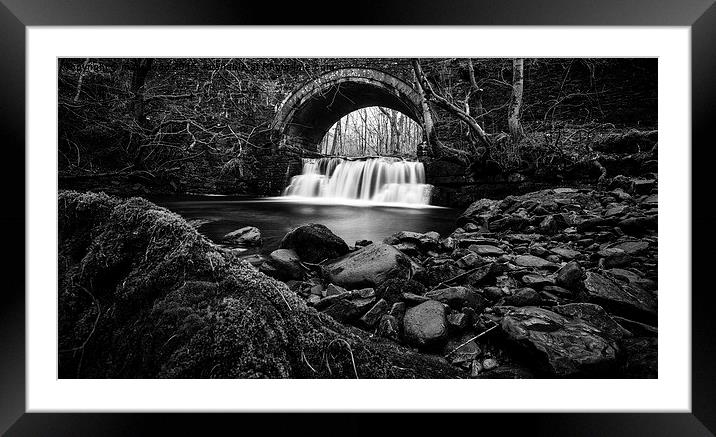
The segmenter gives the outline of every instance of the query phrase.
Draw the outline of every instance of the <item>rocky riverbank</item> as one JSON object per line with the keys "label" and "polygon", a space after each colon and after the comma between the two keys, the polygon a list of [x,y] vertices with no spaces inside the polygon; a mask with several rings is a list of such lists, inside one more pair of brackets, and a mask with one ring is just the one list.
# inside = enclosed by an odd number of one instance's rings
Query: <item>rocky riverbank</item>
{"label": "rocky riverbank", "polygon": [[[657,179],[618,177],[604,181],[599,189],[550,189],[497,200],[477,200],[459,218],[452,234],[399,232],[381,242],[359,241],[349,245],[320,223],[298,227],[285,235],[280,248],[266,257],[241,257],[235,250],[215,245],[177,215],[139,198],[123,200],[95,193],[60,192],[59,203],[59,340],[61,377],[153,377],[437,378],[623,377],[652,378],[657,377]],[[246,227],[230,235],[231,241],[262,242],[258,229]]]}
{"label": "rocky riverbank", "polygon": [[312,224],[293,229],[268,258],[254,257],[249,260],[258,270],[283,281],[310,306],[342,323],[425,353],[444,358],[465,377],[657,377],[657,179],[618,177],[604,181],[599,190],[564,188],[544,190],[498,200],[483,199],[472,204],[458,219],[458,228],[451,234],[400,232],[381,242],[357,241],[352,248],[322,225]]}

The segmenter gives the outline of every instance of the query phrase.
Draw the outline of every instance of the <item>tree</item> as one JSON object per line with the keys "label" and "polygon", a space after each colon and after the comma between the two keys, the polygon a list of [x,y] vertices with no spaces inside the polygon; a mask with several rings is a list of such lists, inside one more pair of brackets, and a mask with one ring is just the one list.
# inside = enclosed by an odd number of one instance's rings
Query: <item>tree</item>
{"label": "tree", "polygon": [[[415,75],[417,79],[419,90],[425,101],[434,103],[455,116],[461,121],[467,124],[472,134],[470,143],[474,153],[478,155],[477,158],[481,158],[486,154],[488,154],[491,147],[491,142],[482,128],[473,117],[457,106],[435,91],[422,69],[419,60],[413,59],[412,64]],[[439,147],[454,154],[461,155],[460,151],[447,147],[441,144]]]}
{"label": "tree", "polygon": [[508,118],[508,127],[514,143],[517,144],[524,136],[524,131],[520,119],[523,96],[523,68],[524,60],[520,58],[513,60],[513,77],[512,92],[510,102],[510,106]]}

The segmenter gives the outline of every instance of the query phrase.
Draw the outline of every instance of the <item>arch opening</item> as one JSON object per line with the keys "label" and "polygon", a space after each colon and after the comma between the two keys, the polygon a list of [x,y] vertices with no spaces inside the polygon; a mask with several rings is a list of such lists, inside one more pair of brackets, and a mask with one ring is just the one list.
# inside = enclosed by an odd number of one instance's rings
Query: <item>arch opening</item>
{"label": "arch opening", "polygon": [[283,102],[276,116],[272,127],[279,144],[299,147],[308,151],[318,152],[321,143],[328,132],[337,122],[347,115],[361,109],[373,107],[380,107],[401,113],[406,117],[421,125],[423,125],[420,98],[414,88],[406,82],[387,73],[372,69],[360,68],[350,68],[332,71],[310,80],[295,89]]}
{"label": "arch opening", "polygon": [[423,129],[421,125],[403,113],[393,109],[377,106],[373,106],[354,111],[344,116],[330,127],[319,144],[318,151],[321,155],[355,157],[362,156],[390,156],[408,158],[416,158],[418,146],[423,140]]}

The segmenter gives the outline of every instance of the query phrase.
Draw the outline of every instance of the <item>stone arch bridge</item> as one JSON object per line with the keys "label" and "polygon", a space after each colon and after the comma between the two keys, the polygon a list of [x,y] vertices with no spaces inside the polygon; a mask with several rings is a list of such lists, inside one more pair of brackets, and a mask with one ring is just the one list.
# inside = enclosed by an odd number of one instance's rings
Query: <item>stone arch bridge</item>
{"label": "stone arch bridge", "polygon": [[400,111],[424,127],[424,119],[420,95],[409,83],[391,74],[372,68],[339,68],[310,79],[296,87],[283,101],[272,123],[272,139],[275,144],[296,146],[306,150],[315,151],[318,145],[330,128],[345,115],[365,107],[380,106]]}

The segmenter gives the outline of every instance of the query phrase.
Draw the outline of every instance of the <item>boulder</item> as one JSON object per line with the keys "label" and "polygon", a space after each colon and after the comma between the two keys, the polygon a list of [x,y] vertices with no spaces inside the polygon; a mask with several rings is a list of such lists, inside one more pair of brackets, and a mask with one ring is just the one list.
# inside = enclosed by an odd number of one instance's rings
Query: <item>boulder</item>
{"label": "boulder", "polygon": [[417,346],[422,347],[432,346],[441,343],[447,336],[448,332],[445,307],[441,302],[430,300],[407,310],[403,320],[403,329],[406,340],[410,343]]}
{"label": "boulder", "polygon": [[261,271],[271,276],[281,280],[302,279],[304,272],[297,254],[293,250],[287,249],[279,249],[272,252],[261,267]]}
{"label": "boulder", "polygon": [[261,233],[257,227],[247,226],[231,232],[224,235],[222,241],[229,244],[244,246],[260,246],[262,243]]}
{"label": "boulder", "polygon": [[579,318],[571,319],[552,311],[532,306],[518,308],[511,308],[503,318],[500,326],[508,340],[532,360],[540,370],[552,376],[563,377],[596,376],[605,376],[615,369],[618,348],[615,343],[605,337],[599,329]]}
{"label": "boulder", "polygon": [[578,318],[595,327],[600,330],[605,337],[614,340],[619,340],[632,336],[632,334],[611,317],[601,306],[589,303],[572,303],[554,307],[553,310],[561,315],[572,318]]}
{"label": "boulder", "polygon": [[579,264],[575,261],[571,261],[559,269],[556,273],[555,282],[556,280],[557,285],[570,289],[575,289],[581,284],[584,274]]}
{"label": "boulder", "polygon": [[376,287],[389,279],[400,278],[408,278],[413,268],[411,260],[404,254],[392,246],[384,243],[374,243],[370,245],[332,261],[322,266],[325,278],[329,281],[349,289],[368,287]]}
{"label": "boulder", "polygon": [[332,259],[347,254],[349,249],[344,240],[337,236],[325,226],[320,224],[310,224],[298,227],[292,230],[284,236],[280,243],[280,248],[290,249],[294,249],[300,258],[304,261],[315,263],[328,259]]}

